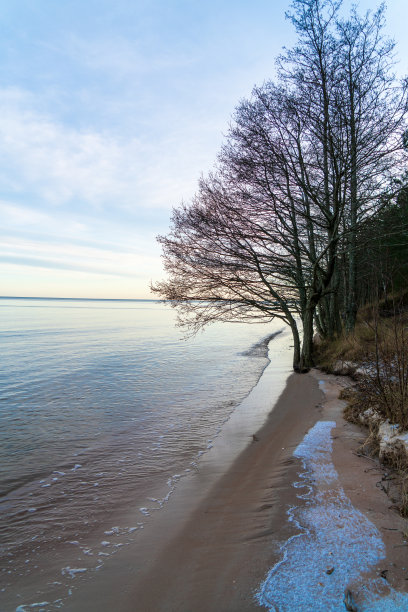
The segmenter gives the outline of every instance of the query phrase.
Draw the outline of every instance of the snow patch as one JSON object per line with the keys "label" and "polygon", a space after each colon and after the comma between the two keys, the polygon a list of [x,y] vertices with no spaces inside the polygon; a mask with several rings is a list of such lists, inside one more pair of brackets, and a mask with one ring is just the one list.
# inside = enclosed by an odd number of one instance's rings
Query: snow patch
{"label": "snow patch", "polygon": [[347,585],[353,583],[353,590],[358,586],[358,611],[369,612],[376,610],[391,612],[408,608],[408,595],[399,593],[390,588],[380,578],[367,581],[363,574],[385,556],[385,548],[377,528],[359,511],[352,505],[341,486],[331,458],[332,443],[331,431],[337,424],[331,421],[319,421],[306,435],[293,454],[302,461],[304,471],[299,474],[300,480],[293,485],[301,491],[298,496],[306,502],[288,509],[288,519],[296,528],[297,533],[287,540],[280,548],[281,558],[269,572],[256,595],[259,604],[271,611],[326,612],[327,610],[345,612],[344,598]]}

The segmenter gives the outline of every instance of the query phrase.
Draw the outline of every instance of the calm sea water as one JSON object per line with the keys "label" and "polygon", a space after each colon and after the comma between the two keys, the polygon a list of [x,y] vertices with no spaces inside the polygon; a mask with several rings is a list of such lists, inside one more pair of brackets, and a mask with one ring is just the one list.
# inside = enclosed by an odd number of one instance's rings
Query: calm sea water
{"label": "calm sea water", "polygon": [[[45,558],[52,556],[60,580],[102,565],[105,557],[133,539],[149,514],[164,504],[180,478],[199,467],[200,456],[211,451],[221,427],[234,409],[257,382],[267,364],[267,339],[283,325],[217,324],[193,339],[182,340],[172,309],[154,301],[107,301],[0,299],[1,378],[0,397],[0,465],[2,568],[2,593],[17,604],[5,609],[26,611],[27,584],[32,584],[40,595],[43,591],[41,574]],[[77,566],[64,565],[73,547],[78,549]],[[135,518],[130,524],[125,522],[123,508],[133,508]],[[96,538],[101,544],[97,552],[90,544]]]}

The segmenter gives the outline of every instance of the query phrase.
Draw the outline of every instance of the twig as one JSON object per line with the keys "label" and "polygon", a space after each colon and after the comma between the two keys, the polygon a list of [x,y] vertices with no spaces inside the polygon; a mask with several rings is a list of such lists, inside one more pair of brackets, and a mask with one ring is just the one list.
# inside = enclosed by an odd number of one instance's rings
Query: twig
{"label": "twig", "polygon": [[353,451],[353,453],[355,456],[367,459],[377,464],[378,464],[377,460],[374,459],[366,455],[356,452]]}
{"label": "twig", "polygon": [[380,527],[383,529],[393,531],[399,531],[399,529],[395,528],[390,528],[382,526]]}

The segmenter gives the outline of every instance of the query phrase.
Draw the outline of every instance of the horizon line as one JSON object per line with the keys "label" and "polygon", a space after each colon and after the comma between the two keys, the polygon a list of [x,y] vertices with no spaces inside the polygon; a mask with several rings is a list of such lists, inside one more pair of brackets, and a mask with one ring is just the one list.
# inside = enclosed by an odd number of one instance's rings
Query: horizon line
{"label": "horizon line", "polygon": [[163,300],[156,298],[101,298],[79,297],[68,297],[34,296],[0,296],[0,299],[20,299],[43,300],[65,300],[88,301],[127,301],[131,302],[138,301],[149,301],[158,302]]}

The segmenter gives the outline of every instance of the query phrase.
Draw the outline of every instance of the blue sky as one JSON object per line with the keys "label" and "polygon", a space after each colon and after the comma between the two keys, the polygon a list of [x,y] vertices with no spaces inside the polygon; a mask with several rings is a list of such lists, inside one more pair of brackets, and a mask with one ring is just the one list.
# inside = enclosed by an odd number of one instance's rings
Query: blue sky
{"label": "blue sky", "polygon": [[[0,295],[31,296],[149,298],[149,284],[163,276],[157,234],[167,232],[172,207],[192,197],[201,173],[211,169],[238,99],[249,95],[253,86],[274,75],[274,61],[284,45],[291,46],[295,40],[293,29],[284,15],[289,3],[282,0],[149,0],[3,0],[0,13],[0,220]],[[406,38],[408,3],[402,0],[388,0],[388,33],[396,39],[400,74],[408,74],[408,45]],[[359,4],[364,10],[373,6],[366,0]]]}

